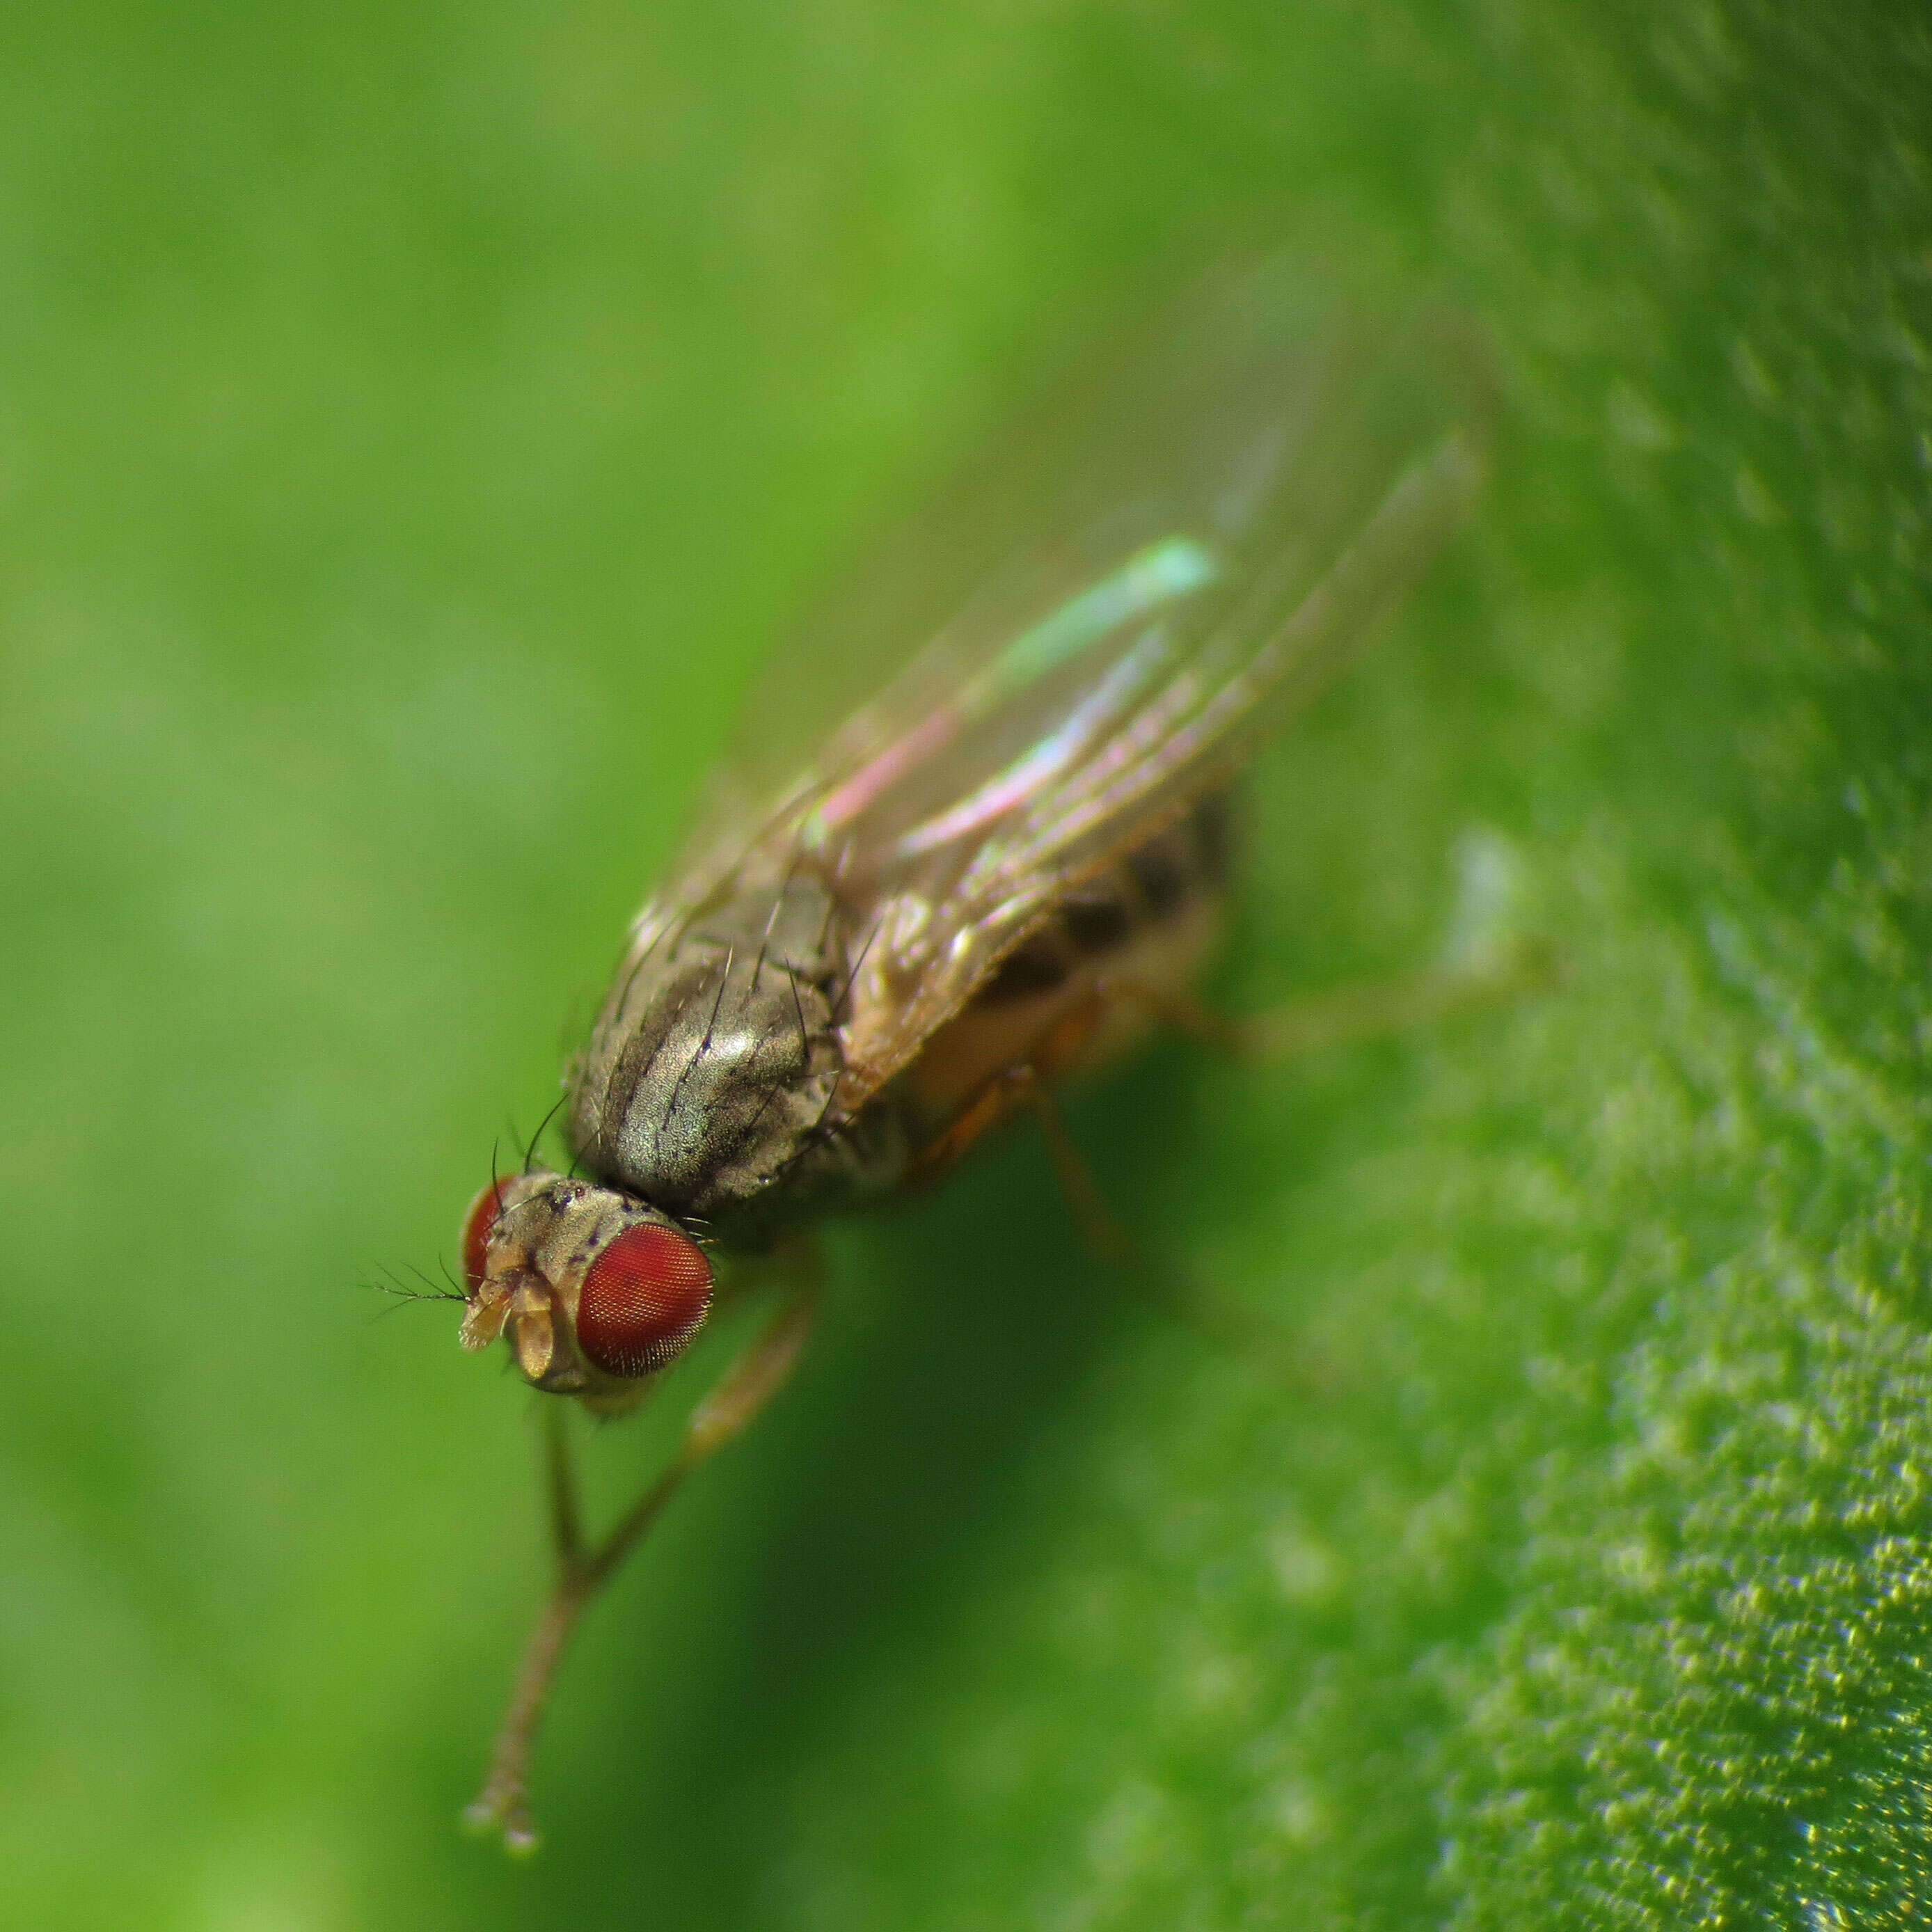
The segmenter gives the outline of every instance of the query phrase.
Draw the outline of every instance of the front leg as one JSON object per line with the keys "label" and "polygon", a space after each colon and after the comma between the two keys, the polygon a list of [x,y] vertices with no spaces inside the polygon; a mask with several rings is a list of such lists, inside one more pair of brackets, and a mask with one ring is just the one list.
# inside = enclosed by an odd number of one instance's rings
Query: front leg
{"label": "front leg", "polygon": [[789,1379],[804,1349],[819,1298],[816,1256],[799,1247],[788,1256],[800,1276],[762,1331],[733,1361],[690,1414],[677,1450],[599,1544],[590,1544],[583,1533],[577,1480],[562,1408],[554,1404],[546,1416],[547,1485],[557,1574],[550,1594],[531,1631],[493,1750],[490,1769],[482,1791],[464,1814],[468,1823],[482,1832],[500,1830],[508,1850],[523,1854],[535,1850],[539,1841],[528,1802],[529,1771],[535,1740],[556,1671],[585,1610],[648,1530],[687,1475],[747,1428]]}

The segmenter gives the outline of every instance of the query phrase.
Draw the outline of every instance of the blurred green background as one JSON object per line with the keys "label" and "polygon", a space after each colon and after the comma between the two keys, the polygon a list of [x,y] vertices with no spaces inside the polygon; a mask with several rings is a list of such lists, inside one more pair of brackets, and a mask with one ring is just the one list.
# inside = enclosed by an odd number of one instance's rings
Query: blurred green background
{"label": "blurred green background", "polygon": [[[0,1922],[26,1928],[1116,1928],[1903,1926],[1932,1892],[1929,1544],[1932,806],[1926,519],[1932,487],[1932,58],[1924,19],[1898,6],[1206,0],[1016,4],[134,6],[10,9],[0,55],[0,1109],[7,1240],[0,1443]],[[824,1344],[783,1405],[684,1498],[571,1660],[539,1768],[548,1850],[522,1868],[456,1832],[540,1576],[527,1399],[458,1348],[446,1308],[383,1310],[378,1272],[436,1267],[508,1121],[530,1125],[756,657],[805,587],[1012,386],[1071,308],[1228,232],[1270,234],[1452,292],[1496,340],[1510,424],[1484,517],[1370,665],[1310,716],[1256,783],[1250,892],[1220,995],[1243,1007],[1427,958],[1452,919],[1457,853],[1508,842],[1528,921],[1566,947],[1570,982],[1544,1000],[1256,1076],[1167,1048],[1075,1111],[1076,1128],[1142,1238],[1306,1336],[1330,1371],[1312,1396],[1132,1306],[1085,1259],[1024,1136],[910,1211],[844,1234]],[[650,1458],[651,1421],[596,1444],[607,1496]]]}

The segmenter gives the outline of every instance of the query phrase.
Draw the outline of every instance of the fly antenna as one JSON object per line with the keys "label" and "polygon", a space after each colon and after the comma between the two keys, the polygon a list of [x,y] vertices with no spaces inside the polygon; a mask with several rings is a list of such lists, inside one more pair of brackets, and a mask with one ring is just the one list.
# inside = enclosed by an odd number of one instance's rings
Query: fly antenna
{"label": "fly antenna", "polygon": [[377,1271],[367,1285],[391,1298],[392,1306],[380,1312],[384,1316],[407,1304],[433,1302],[466,1302],[467,1298],[453,1288],[442,1286],[418,1268],[412,1268],[410,1270],[424,1286],[418,1289],[398,1277],[392,1269],[385,1268]]}
{"label": "fly antenna", "polygon": [[468,1298],[448,1281],[440,1283],[420,1268],[412,1265],[410,1271],[423,1286],[420,1294],[412,1293],[410,1298],[438,1301],[466,1302]]}

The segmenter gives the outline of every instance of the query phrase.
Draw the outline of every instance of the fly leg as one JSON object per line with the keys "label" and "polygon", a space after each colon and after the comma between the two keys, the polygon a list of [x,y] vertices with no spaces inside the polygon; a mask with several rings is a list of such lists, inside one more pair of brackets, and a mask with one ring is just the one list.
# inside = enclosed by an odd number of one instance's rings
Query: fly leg
{"label": "fly leg", "polygon": [[994,1078],[956,1124],[953,1137],[970,1141],[991,1124],[1024,1109],[1031,1111],[1040,1125],[1055,1179],[1090,1252],[1163,1310],[1248,1352],[1268,1360],[1296,1382],[1319,1382],[1306,1352],[1275,1324],[1166,1267],[1137,1244],[1109,1208],[1094,1174],[1066,1125],[1047,1071],[1031,1060],[1010,1066]]}
{"label": "fly leg", "polygon": [[1297,999],[1270,1012],[1239,1019],[1219,1013],[1186,992],[1130,982],[1108,983],[1110,996],[1136,1004],[1173,1029],[1246,1062],[1264,1063],[1414,1028],[1478,1011],[1550,988],[1561,978],[1559,962],[1547,944],[1523,940],[1466,966],[1428,968]]}
{"label": "fly leg", "polygon": [[1023,1100],[1040,1121],[1055,1178],[1090,1252],[1114,1268],[1145,1296],[1169,1312],[1250,1355],[1264,1359],[1294,1383],[1318,1386],[1326,1380],[1305,1348],[1268,1318],[1224,1298],[1204,1284],[1162,1264],[1137,1245],[1108,1205],[1090,1166],[1074,1141],[1050,1085],[1030,1069],[1024,1070]]}
{"label": "fly leg", "polygon": [[490,1771],[482,1792],[464,1816],[480,1832],[500,1830],[508,1849],[524,1854],[534,1850],[539,1841],[528,1802],[529,1766],[538,1726],[556,1669],[586,1606],[645,1534],[687,1475],[741,1433],[782,1389],[794,1371],[806,1342],[819,1294],[815,1260],[801,1250],[791,1257],[804,1279],[792,1287],[763,1330],[734,1360],[690,1414],[678,1449],[600,1542],[587,1541],[584,1532],[575,1472],[560,1404],[548,1412],[546,1470],[557,1575],[550,1595],[532,1630],[494,1748]]}

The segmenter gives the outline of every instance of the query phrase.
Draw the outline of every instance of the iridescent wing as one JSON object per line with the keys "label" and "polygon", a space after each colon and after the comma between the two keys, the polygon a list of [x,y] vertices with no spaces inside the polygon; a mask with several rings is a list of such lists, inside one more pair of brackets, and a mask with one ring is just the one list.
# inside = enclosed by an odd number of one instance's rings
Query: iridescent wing
{"label": "iridescent wing", "polygon": [[796,639],[749,696],[745,744],[723,769],[680,865],[638,920],[632,957],[727,895],[808,868],[836,881],[838,898],[861,920],[839,1101],[848,1113],[901,1068],[1074,885],[1180,812],[1357,652],[1462,517],[1482,476],[1490,409],[1467,331],[1440,315],[1390,328],[1313,302],[1292,272],[1271,265],[1226,273],[1200,287],[1141,340],[1065,385],[1014,434],[989,450]]}

